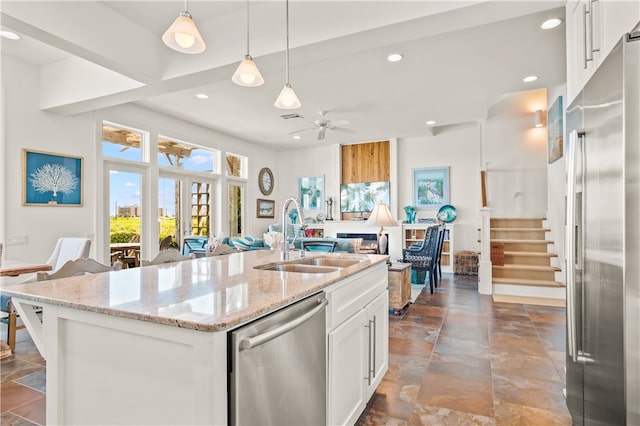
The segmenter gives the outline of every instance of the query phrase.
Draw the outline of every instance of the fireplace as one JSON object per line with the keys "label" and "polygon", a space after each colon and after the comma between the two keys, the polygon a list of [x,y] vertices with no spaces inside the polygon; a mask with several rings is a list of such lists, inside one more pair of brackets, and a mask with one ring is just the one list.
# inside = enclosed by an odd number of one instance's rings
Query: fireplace
{"label": "fireplace", "polygon": [[[363,238],[363,243],[360,248],[360,253],[370,253],[374,254],[378,252],[377,250],[378,246],[377,241],[378,236],[377,233],[337,233],[337,238]],[[386,251],[386,252],[382,254],[388,254],[388,245]],[[389,235],[385,233],[388,237]]]}

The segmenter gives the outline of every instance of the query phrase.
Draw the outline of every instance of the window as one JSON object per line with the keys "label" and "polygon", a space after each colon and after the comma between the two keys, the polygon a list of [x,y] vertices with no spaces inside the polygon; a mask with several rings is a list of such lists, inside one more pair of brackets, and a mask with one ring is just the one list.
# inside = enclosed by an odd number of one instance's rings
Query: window
{"label": "window", "polygon": [[146,133],[136,130],[127,128],[111,123],[103,122],[102,129],[102,153],[104,157],[108,157],[139,162],[143,161],[143,146],[146,140]]}
{"label": "window", "polygon": [[216,173],[216,159],[219,155],[218,151],[198,147],[194,145],[179,141],[166,138],[161,136],[158,140],[158,164],[161,166],[167,166],[181,168],[185,170]]}
{"label": "window", "polygon": [[246,179],[248,178],[248,161],[247,157],[242,156],[230,153],[226,153],[226,176],[243,178]]}

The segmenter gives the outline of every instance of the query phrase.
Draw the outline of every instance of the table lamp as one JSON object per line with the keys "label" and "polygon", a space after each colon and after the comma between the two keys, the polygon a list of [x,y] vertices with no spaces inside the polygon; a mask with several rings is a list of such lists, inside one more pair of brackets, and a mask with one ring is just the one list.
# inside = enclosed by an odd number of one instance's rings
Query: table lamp
{"label": "table lamp", "polygon": [[381,201],[377,204],[376,204],[367,221],[367,224],[373,226],[380,226],[380,230],[378,234],[378,253],[383,255],[386,251],[387,243],[387,238],[383,231],[384,231],[384,226],[398,226],[397,221],[393,217],[389,210],[388,206]]}

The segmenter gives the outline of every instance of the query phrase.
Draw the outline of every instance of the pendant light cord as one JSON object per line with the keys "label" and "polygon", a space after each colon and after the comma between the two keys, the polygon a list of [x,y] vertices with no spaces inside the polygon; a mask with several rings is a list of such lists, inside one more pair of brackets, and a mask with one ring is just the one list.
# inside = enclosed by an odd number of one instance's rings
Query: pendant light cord
{"label": "pendant light cord", "polygon": [[286,0],[286,84],[288,87],[289,83],[289,0]]}
{"label": "pendant light cord", "polygon": [[185,11],[188,12],[188,0],[185,0],[184,3],[185,7]]}
{"label": "pendant light cord", "polygon": [[250,26],[249,5],[249,0],[247,0],[246,5],[246,24],[247,38],[246,42],[247,46],[246,55],[249,56],[250,54]]}

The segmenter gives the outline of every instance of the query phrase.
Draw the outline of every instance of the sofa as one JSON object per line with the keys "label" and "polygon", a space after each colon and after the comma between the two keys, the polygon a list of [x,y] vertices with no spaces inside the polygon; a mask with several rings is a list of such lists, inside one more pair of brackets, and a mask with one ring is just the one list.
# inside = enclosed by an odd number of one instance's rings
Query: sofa
{"label": "sofa", "polygon": [[[302,245],[302,241],[330,241],[338,243],[334,252],[357,253],[359,245],[357,239],[339,238],[301,238],[289,239],[289,243],[293,242],[295,249],[301,249]],[[224,237],[222,243],[238,250],[267,250],[271,248],[264,244],[264,239],[260,238],[246,237]],[[198,257],[205,256],[208,237],[188,237],[183,246],[182,255],[188,255],[193,253]]]}

